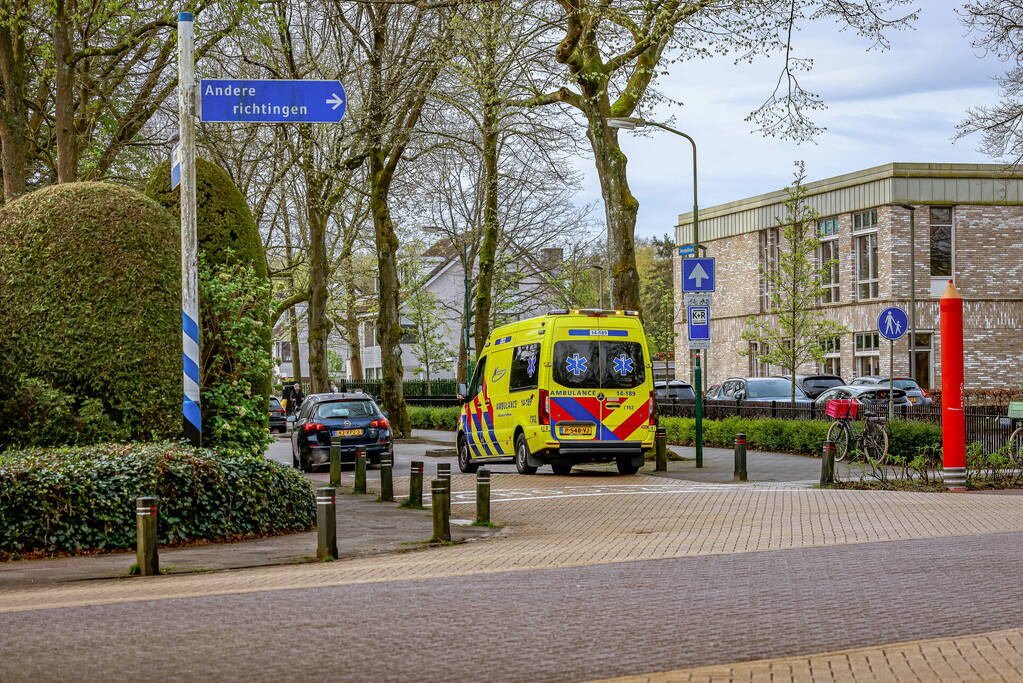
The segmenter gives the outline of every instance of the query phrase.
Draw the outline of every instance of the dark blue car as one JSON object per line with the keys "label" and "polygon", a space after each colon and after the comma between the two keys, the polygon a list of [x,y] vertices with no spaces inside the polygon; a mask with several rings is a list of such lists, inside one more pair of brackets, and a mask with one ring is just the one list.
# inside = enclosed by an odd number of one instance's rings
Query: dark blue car
{"label": "dark blue car", "polygon": [[318,466],[329,466],[330,445],[333,439],[341,448],[341,463],[354,463],[356,448],[361,447],[366,449],[367,464],[379,464],[381,455],[392,450],[392,439],[388,421],[371,396],[363,393],[326,393],[307,396],[293,422],[291,437],[293,465],[308,473]]}

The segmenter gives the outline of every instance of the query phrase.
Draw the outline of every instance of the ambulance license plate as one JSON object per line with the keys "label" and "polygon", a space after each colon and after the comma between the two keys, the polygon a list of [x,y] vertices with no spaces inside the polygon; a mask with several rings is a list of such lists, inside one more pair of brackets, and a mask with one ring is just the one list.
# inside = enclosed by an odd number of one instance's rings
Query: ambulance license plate
{"label": "ambulance license plate", "polygon": [[346,429],[344,430],[338,430],[334,431],[334,437],[347,437],[360,436],[364,433],[362,429]]}
{"label": "ambulance license plate", "polygon": [[594,429],[589,425],[566,425],[559,428],[561,436],[583,436],[588,437],[592,435]]}

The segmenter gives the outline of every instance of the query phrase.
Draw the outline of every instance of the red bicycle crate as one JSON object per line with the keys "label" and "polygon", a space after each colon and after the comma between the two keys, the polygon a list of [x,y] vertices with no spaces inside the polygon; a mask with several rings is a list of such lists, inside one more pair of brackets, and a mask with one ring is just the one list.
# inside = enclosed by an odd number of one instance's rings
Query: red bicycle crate
{"label": "red bicycle crate", "polygon": [[827,401],[826,406],[826,416],[837,419],[856,419],[858,412],[858,402],[854,400],[842,399],[832,399]]}

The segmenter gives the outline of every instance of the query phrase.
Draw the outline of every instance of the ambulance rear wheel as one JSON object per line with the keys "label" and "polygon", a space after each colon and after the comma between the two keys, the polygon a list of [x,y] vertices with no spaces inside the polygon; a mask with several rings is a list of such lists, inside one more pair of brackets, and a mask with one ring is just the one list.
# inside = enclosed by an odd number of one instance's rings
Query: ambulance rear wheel
{"label": "ambulance rear wheel", "polygon": [[552,464],[552,470],[555,475],[570,475],[572,468],[572,464]]}
{"label": "ambulance rear wheel", "polygon": [[530,451],[528,444],[523,434],[520,433],[516,439],[516,448],[515,463],[518,474],[535,474],[537,471],[537,467],[529,466],[528,462]]}
{"label": "ambulance rear wheel", "polygon": [[639,467],[632,464],[631,456],[626,455],[624,456],[618,456],[616,459],[617,468],[620,474],[625,475],[632,475],[638,473]]}
{"label": "ambulance rear wheel", "polygon": [[471,461],[468,444],[465,438],[460,438],[458,442],[458,463],[460,471],[464,473],[475,473],[480,465]]}

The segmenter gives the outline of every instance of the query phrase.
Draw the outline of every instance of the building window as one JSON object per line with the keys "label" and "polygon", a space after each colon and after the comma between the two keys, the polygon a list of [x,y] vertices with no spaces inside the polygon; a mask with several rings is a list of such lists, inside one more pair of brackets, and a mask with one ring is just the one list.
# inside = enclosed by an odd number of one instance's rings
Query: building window
{"label": "building window", "polygon": [[771,374],[771,368],[769,364],[759,359],[759,356],[767,353],[769,348],[766,343],[751,341],[749,345],[748,357],[749,361],[748,375],[752,377],[769,377]]}
{"label": "building window", "polygon": [[839,271],[839,253],[837,237],[821,242],[817,252],[818,263],[821,273],[821,290],[820,303],[838,303],[840,292],[839,284],[840,280]]}
{"label": "building window", "polygon": [[854,351],[856,376],[880,375],[880,355],[879,336],[877,332],[856,333]]}
{"label": "building window", "polygon": [[857,232],[862,231],[876,229],[878,224],[878,217],[876,208],[871,210],[859,212],[853,214],[853,231]]}
{"label": "building window", "polygon": [[822,349],[824,356],[819,365],[821,374],[829,374],[841,377],[841,336],[827,338],[822,341]]}
{"label": "building window", "polygon": [[818,222],[818,236],[822,238],[837,235],[839,228],[839,222],[838,217],[830,217],[828,218],[820,219]]}
{"label": "building window", "polygon": [[407,324],[402,324],[402,333],[399,344],[413,344],[417,343],[419,336],[415,325]]}
{"label": "building window", "polygon": [[856,264],[856,293],[858,301],[878,298],[878,267],[877,232],[855,237],[854,248]]}
{"label": "building window", "polygon": [[771,277],[776,275],[779,264],[779,252],[780,232],[778,228],[770,228],[760,232],[760,277],[761,311],[765,312],[771,310],[771,292],[772,286]]}
{"label": "building window", "polygon": [[292,360],[292,348],[290,342],[279,342],[279,346],[278,353],[281,362],[285,362],[290,363]]}
{"label": "building window", "polygon": [[931,388],[933,380],[931,371],[933,334],[932,332],[921,332],[917,331],[915,335],[915,374],[914,378],[921,387],[927,389]]}
{"label": "building window", "polygon": [[370,347],[378,345],[375,338],[375,324],[371,321],[367,321],[363,323],[363,327],[364,347]]}
{"label": "building window", "polygon": [[929,211],[930,225],[930,273],[932,277],[953,278],[953,219],[951,207],[930,207]]}

